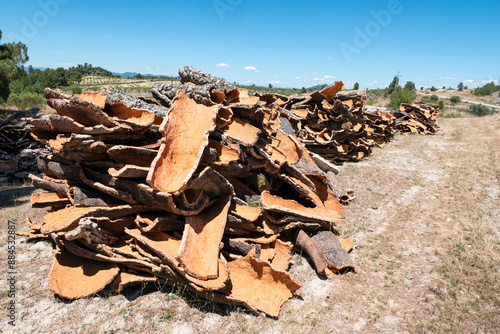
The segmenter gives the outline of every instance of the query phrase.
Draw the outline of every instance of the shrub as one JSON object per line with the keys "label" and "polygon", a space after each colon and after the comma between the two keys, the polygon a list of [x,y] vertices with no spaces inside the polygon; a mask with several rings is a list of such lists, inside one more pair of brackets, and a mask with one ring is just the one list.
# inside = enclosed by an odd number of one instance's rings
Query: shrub
{"label": "shrub", "polygon": [[469,107],[469,113],[470,113],[477,116],[482,116],[494,114],[498,112],[493,108],[489,108],[481,104],[471,104]]}
{"label": "shrub", "polygon": [[45,103],[45,97],[41,94],[29,92],[21,92],[23,93],[15,94],[16,93],[10,94],[6,104],[16,106],[18,109],[23,110],[36,107],[41,108]]}
{"label": "shrub", "polygon": [[434,94],[430,96],[430,100],[434,101],[438,101],[438,99],[439,99],[437,95]]}
{"label": "shrub", "polygon": [[444,110],[444,100],[443,102],[442,100],[438,102],[439,108],[440,110]]}
{"label": "shrub", "polygon": [[416,94],[414,91],[401,89],[401,87],[398,87],[391,95],[391,99],[389,105],[389,107],[394,108],[399,108],[400,104],[403,103],[411,103],[415,100],[416,96]]}
{"label": "shrub", "polygon": [[432,91],[436,91],[437,89],[433,86],[429,89]]}
{"label": "shrub", "polygon": [[451,96],[450,98],[450,102],[454,104],[455,104],[461,101],[461,98],[458,96]]}
{"label": "shrub", "polygon": [[81,87],[73,86],[75,87],[71,87],[71,90],[72,94],[80,94],[82,93],[82,89]]}

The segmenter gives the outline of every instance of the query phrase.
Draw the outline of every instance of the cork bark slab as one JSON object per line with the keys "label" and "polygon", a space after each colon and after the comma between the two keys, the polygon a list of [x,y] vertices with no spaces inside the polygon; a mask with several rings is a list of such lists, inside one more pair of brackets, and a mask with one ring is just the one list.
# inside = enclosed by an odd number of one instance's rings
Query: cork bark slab
{"label": "cork bark slab", "polygon": [[150,168],[148,167],[144,167],[128,164],[130,165],[126,165],[119,169],[115,168],[109,168],[108,170],[108,174],[114,177],[131,178],[146,178]]}
{"label": "cork bark slab", "polygon": [[116,145],[107,150],[107,152],[111,159],[119,163],[124,164],[128,164],[140,166],[145,167],[149,167],[157,155],[158,151],[150,149],[143,148],[131,146],[121,145]]}
{"label": "cork bark slab", "polygon": [[230,138],[234,140],[244,146],[253,146],[257,141],[261,132],[258,128],[255,127],[250,124],[236,118],[233,118],[233,121],[228,125],[223,128],[225,135]]}
{"label": "cork bark slab", "polygon": [[85,92],[80,94],[79,93],[79,98],[92,104],[101,109],[104,109],[105,107],[107,95],[99,92]]}
{"label": "cork bark slab", "polygon": [[284,199],[270,194],[269,191],[263,191],[261,198],[261,207],[265,210],[284,213],[306,218],[334,223],[338,222],[342,217],[339,211],[334,210],[324,207],[319,207],[314,208],[306,207],[293,200]]}
{"label": "cork bark slab", "polygon": [[230,210],[231,210],[231,214],[240,218],[244,220],[245,221],[253,223],[257,221],[261,215],[262,211],[260,207],[253,207],[245,205],[233,204],[232,203]]}
{"label": "cork bark slab", "polygon": [[31,204],[32,208],[39,208],[51,206],[63,206],[70,203],[70,201],[66,195],[64,194],[53,192],[45,192],[41,193],[36,193],[32,194],[31,199]]}
{"label": "cork bark slab", "polygon": [[49,287],[52,292],[64,298],[71,299],[85,298],[99,292],[107,285],[112,282],[119,272],[119,268],[113,263],[109,263],[91,260],[76,256],[62,249],[55,257],[49,277]]}
{"label": "cork bark slab", "polygon": [[68,116],[84,126],[94,126],[100,124],[107,127],[114,127],[120,125],[108,115],[92,103],[83,100],[76,96],[65,95],[49,88],[45,88],[44,92],[48,105],[56,110],[60,116]]}
{"label": "cork bark slab", "polygon": [[230,162],[239,160],[240,151],[238,149],[227,146],[213,140],[209,140],[208,147],[215,150],[216,154],[214,164],[216,165],[227,166]]}
{"label": "cork bark slab", "polygon": [[43,220],[43,224],[41,228],[41,232],[47,235],[54,232],[58,232],[67,231],[77,226],[80,219],[88,217],[107,217],[111,219],[123,217],[135,213],[143,211],[151,211],[151,209],[143,205],[121,205],[123,206],[109,207],[83,207],[71,206],[57,211],[51,212],[45,215]]}
{"label": "cork bark slab", "polygon": [[159,281],[157,277],[144,274],[140,274],[125,272],[120,272],[118,276],[115,278],[111,284],[111,289],[117,291],[118,293],[122,292],[125,288],[136,285],[146,283],[155,283]]}
{"label": "cork bark slab", "polygon": [[162,232],[142,232],[137,229],[126,229],[125,233],[132,237],[144,245],[156,254],[172,268],[178,272],[188,281],[195,284],[200,291],[212,291],[219,290],[225,287],[227,282],[229,279],[229,271],[226,263],[221,257],[218,261],[218,276],[216,279],[202,280],[196,278],[186,273],[181,267],[175,256],[178,252],[181,242],[182,241]]}
{"label": "cork bark slab", "polygon": [[173,103],[172,109],[167,117],[161,127],[164,131],[165,135],[165,141],[160,148],[157,156],[150,167],[152,167],[147,177],[147,181],[154,189],[170,193],[177,193],[183,190],[197,168],[203,154],[204,149],[207,145],[209,132],[215,128],[215,121],[216,113],[214,107],[208,107],[197,104],[180,90]]}
{"label": "cork bark slab", "polygon": [[293,296],[293,294],[302,286],[293,280],[287,273],[273,269],[269,263],[256,260],[253,256],[248,255],[229,263],[229,268],[231,275],[231,282],[232,288],[230,292],[230,297],[241,300],[252,307],[273,317],[278,317],[281,306],[284,302]]}
{"label": "cork bark slab", "polygon": [[26,119],[27,122],[35,126],[37,130],[42,131],[62,133],[98,134],[108,134],[113,133],[118,134],[127,132],[129,129],[120,125],[112,127],[107,127],[100,124],[92,126],[85,126],[66,116],[52,115],[43,115],[39,118],[30,118]]}
{"label": "cork bark slab", "polygon": [[111,117],[121,123],[122,122],[127,125],[131,127],[134,131],[140,131],[150,126],[155,120],[155,114],[148,110],[140,109],[129,107],[121,102],[117,101],[118,102],[110,103],[108,101],[104,110]]}
{"label": "cork bark slab", "polygon": [[330,98],[332,98],[339,92],[344,89],[345,89],[345,86],[342,81],[336,81],[334,84],[327,87],[320,91],[320,93]]}
{"label": "cork bark slab", "polygon": [[218,264],[220,245],[227,219],[228,212],[231,202],[231,196],[226,196],[218,201],[215,205],[206,211],[196,216],[192,216],[187,218],[182,240],[180,247],[176,258],[190,275],[199,279],[213,279],[218,277]]}

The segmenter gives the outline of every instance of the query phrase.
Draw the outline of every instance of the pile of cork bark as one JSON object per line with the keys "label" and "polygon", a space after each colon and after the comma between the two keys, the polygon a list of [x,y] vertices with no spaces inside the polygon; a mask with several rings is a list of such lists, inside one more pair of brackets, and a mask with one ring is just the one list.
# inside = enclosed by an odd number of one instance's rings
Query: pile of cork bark
{"label": "pile of cork bark", "polygon": [[29,131],[32,127],[22,118],[35,116],[38,113],[39,109],[34,108],[27,111],[19,111],[10,116],[0,121],[0,180],[7,181],[12,177],[17,178],[24,179],[37,171],[36,158],[40,155],[44,155],[50,152],[45,146],[34,140],[29,135]]}
{"label": "pile of cork bark", "polygon": [[[346,161],[356,161],[371,154],[374,146],[382,147],[393,138],[394,126],[394,117],[376,108],[363,108],[363,102],[366,98],[366,91],[341,91],[346,87],[339,81],[323,90],[308,94],[300,94],[288,96],[277,94],[254,94],[254,96],[242,98],[240,93],[240,102],[235,104],[235,108],[245,109],[247,113],[252,113],[263,106],[270,107],[282,116],[288,119],[297,137],[310,152],[316,153],[336,164],[340,164]],[[217,86],[217,82],[195,78],[191,78],[192,68],[185,67],[179,71],[181,78],[186,78],[186,82],[179,85],[175,83],[157,83],[152,90],[152,94],[161,105],[169,107],[173,98],[179,90],[185,91],[200,104],[211,105],[217,103],[231,103],[236,95],[234,87],[223,95],[221,88]]]}
{"label": "pile of cork bark", "polygon": [[[136,99],[111,88],[105,93],[85,93],[71,96],[49,89],[44,91],[48,103],[59,115],[46,115],[26,119],[34,128],[30,134],[38,141],[51,147],[53,155],[38,158],[38,167],[45,177],[32,176],[33,185],[46,191],[32,195],[33,207],[52,207],[41,223],[26,220],[32,231],[25,233],[31,238],[52,237],[58,248],[49,278],[50,289],[59,296],[71,299],[87,297],[104,289],[120,291],[129,285],[146,282],[162,282],[183,287],[205,298],[224,303],[239,305],[277,317],[281,306],[301,286],[287,273],[293,249],[302,249],[310,256],[319,274],[324,275],[355,269],[348,254],[352,247],[352,239],[342,239],[334,233],[344,210],[342,203],[350,198],[338,181],[335,167],[323,158],[308,152],[296,134],[296,126],[304,120],[313,119],[330,124],[320,117],[341,117],[328,114],[336,110],[358,131],[366,131],[366,122],[358,122],[358,111],[345,106],[350,104],[330,100],[338,86],[311,96],[288,97],[272,95],[252,96],[223,80],[187,66],[180,70],[181,85],[157,85],[152,89],[156,100]],[[310,111],[313,117],[300,118],[294,110]],[[374,124],[387,116],[373,112]],[[312,140],[304,133],[302,140]],[[381,134],[371,136],[373,142]],[[311,129],[311,122],[303,122]]]}
{"label": "pile of cork bark", "polygon": [[439,106],[437,105],[419,102],[415,102],[412,104],[401,104],[401,105],[398,111],[393,112],[393,114],[396,118],[395,122],[396,126],[396,130],[405,135],[412,134],[435,134],[441,131],[441,130],[437,124],[436,120],[439,114]]}

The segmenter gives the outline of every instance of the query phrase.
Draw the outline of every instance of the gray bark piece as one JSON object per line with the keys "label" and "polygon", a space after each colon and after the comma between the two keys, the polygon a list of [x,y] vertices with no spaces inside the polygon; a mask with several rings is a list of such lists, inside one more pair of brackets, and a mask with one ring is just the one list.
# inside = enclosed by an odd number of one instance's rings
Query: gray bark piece
{"label": "gray bark piece", "polygon": [[337,237],[333,232],[329,231],[322,231],[311,237],[311,238],[316,244],[320,249],[325,256],[329,264],[339,267],[343,266],[347,264],[353,264],[353,262],[350,258],[348,254],[342,247]]}
{"label": "gray bark piece", "polygon": [[198,85],[203,85],[208,84],[213,85],[219,90],[224,91],[224,89],[231,89],[236,88],[235,86],[224,79],[223,78],[219,78],[215,76],[195,68],[191,66],[185,66],[179,70],[179,75],[181,79],[181,83],[189,82]]}
{"label": "gray bark piece", "polygon": [[120,102],[127,106],[127,107],[132,108],[143,110],[147,110],[152,112],[156,115],[160,117],[165,117],[168,115],[169,109],[159,105],[155,104],[148,103],[143,100],[133,97],[127,94],[122,91],[112,88],[111,88],[107,95],[106,101],[110,103]]}

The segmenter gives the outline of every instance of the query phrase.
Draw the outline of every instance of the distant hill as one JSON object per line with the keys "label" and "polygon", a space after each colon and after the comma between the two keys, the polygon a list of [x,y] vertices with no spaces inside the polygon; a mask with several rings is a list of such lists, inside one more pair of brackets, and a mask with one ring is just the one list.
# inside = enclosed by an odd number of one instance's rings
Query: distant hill
{"label": "distant hill", "polygon": [[318,91],[323,89],[324,88],[328,86],[327,84],[320,84],[306,88],[309,90],[318,90]]}
{"label": "distant hill", "polygon": [[[113,72],[113,75],[117,75],[121,77],[122,78],[131,78],[138,74],[140,74],[137,72],[129,72],[121,73]],[[146,74],[140,73],[143,76],[148,77],[173,77],[168,75],[164,75]]]}

